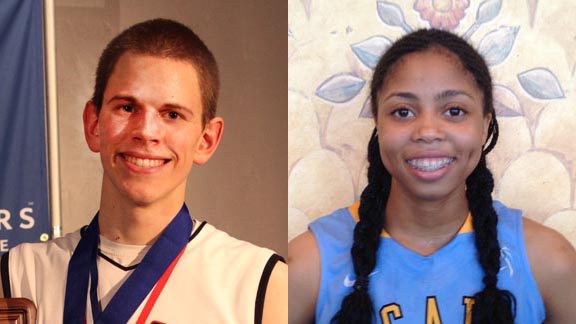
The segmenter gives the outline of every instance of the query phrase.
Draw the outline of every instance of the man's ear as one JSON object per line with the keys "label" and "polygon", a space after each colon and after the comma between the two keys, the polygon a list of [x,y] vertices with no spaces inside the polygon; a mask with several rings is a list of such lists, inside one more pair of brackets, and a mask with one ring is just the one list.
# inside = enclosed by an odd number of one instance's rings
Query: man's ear
{"label": "man's ear", "polygon": [[214,153],[218,146],[223,132],[224,124],[223,119],[219,117],[215,117],[207,122],[204,129],[202,136],[199,141],[194,158],[194,164],[201,165],[207,162]]}
{"label": "man's ear", "polygon": [[94,152],[99,152],[100,150],[99,128],[97,108],[92,101],[88,101],[85,106],[83,114],[83,121],[85,138],[87,143],[90,150]]}

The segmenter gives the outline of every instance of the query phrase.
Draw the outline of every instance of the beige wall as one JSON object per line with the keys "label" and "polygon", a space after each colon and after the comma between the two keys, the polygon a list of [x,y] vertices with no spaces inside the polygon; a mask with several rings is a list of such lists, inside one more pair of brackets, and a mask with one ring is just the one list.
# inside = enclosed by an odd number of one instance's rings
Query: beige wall
{"label": "beige wall", "polygon": [[89,222],[98,209],[102,173],[98,156],[87,149],[83,138],[81,115],[85,102],[91,96],[97,59],[106,43],[121,30],[143,20],[158,17],[176,19],[192,27],[204,40],[216,56],[221,71],[222,87],[218,113],[226,122],[223,140],[216,154],[207,165],[194,168],[189,180],[186,200],[194,218],[204,219],[235,236],[273,249],[286,257],[287,227],[286,219],[287,201],[287,181],[285,171],[287,133],[286,112],[287,95],[286,44],[285,38],[287,5],[279,1],[252,0],[234,1],[140,0],[136,1],[108,0],[55,0],[56,49],[58,82],[58,110],[62,204],[62,219],[63,233],[72,231]]}
{"label": "beige wall", "polygon": [[374,122],[365,110],[372,70],[370,57],[375,58],[394,40],[411,30],[433,27],[442,28],[467,37],[487,59],[493,77],[495,103],[500,129],[500,137],[495,150],[488,155],[488,161],[495,177],[496,184],[493,197],[512,207],[523,209],[528,217],[560,231],[576,246],[576,142],[573,138],[576,127],[575,26],[576,4],[572,1],[466,1],[462,0],[414,1],[289,0],[288,37],[289,86],[288,192],[290,238],[304,231],[309,222],[340,207],[348,205],[358,199],[366,184],[366,148]]}

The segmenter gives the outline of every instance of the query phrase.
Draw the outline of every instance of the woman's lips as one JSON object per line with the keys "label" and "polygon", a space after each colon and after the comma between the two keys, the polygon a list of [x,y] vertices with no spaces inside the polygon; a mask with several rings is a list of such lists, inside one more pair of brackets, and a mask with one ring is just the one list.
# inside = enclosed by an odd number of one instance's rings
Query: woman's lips
{"label": "woman's lips", "polygon": [[452,157],[435,157],[433,158],[420,158],[408,159],[407,162],[411,167],[420,171],[429,172],[433,172],[441,169],[446,167],[452,163],[456,159]]}

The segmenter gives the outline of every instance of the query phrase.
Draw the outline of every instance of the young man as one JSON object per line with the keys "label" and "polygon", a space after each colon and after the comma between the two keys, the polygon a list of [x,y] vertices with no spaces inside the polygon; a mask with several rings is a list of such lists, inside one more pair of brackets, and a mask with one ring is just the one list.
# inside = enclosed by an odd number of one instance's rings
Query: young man
{"label": "young man", "polygon": [[287,323],[287,268],[280,258],[271,251],[232,238],[208,224],[192,220],[184,203],[187,178],[193,164],[205,164],[218,147],[223,128],[223,120],[215,115],[219,84],[217,67],[213,55],[199,38],[188,28],[174,21],[157,19],[131,26],[110,42],[102,54],[98,65],[94,95],[85,107],[83,118],[86,141],[92,151],[100,153],[103,175],[100,209],[90,225],[78,231],[46,243],[24,244],[14,248],[1,259],[2,291],[5,297],[27,297],[38,306],[38,323]]}

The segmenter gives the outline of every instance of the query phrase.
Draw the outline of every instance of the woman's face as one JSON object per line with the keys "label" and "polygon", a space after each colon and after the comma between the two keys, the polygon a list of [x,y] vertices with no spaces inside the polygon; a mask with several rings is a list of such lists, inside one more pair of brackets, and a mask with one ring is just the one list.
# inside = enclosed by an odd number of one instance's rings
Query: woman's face
{"label": "woman's face", "polygon": [[377,126],[381,156],[385,167],[392,174],[392,190],[399,190],[403,194],[418,200],[443,200],[464,192],[466,179],[478,163],[486,137],[491,115],[483,113],[483,94],[476,84],[472,75],[466,71],[456,56],[444,49],[430,49],[426,51],[408,54],[395,64],[380,90],[378,101]]}

